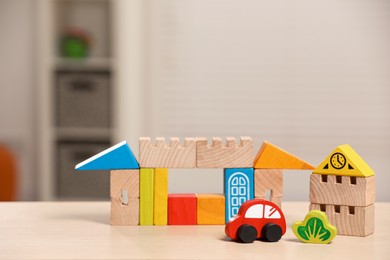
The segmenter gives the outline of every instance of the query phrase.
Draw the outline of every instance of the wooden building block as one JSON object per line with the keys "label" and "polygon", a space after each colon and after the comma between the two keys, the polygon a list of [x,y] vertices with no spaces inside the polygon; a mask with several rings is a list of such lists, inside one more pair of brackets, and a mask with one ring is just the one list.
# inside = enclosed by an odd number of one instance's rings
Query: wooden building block
{"label": "wooden building block", "polygon": [[257,154],[254,161],[254,168],[257,169],[315,169],[312,165],[293,155],[282,149],[268,142],[264,141],[264,142]]}
{"label": "wooden building block", "polygon": [[231,218],[237,214],[240,207],[245,201],[250,200],[254,198],[254,168],[230,168],[228,169],[224,169],[224,184],[225,206],[226,209],[225,214],[225,221],[228,222],[230,218]]}
{"label": "wooden building block", "polygon": [[337,175],[346,176],[365,177],[369,177],[375,174],[368,164],[361,158],[351,146],[346,144],[337,147],[312,173],[318,174]]}
{"label": "wooden building block", "polygon": [[225,196],[217,194],[197,194],[197,225],[225,225]]}
{"label": "wooden building block", "polygon": [[168,168],[155,168],[154,179],[154,225],[167,225],[168,217]]}
{"label": "wooden building block", "polygon": [[140,225],[153,225],[153,221],[154,213],[153,215],[154,203],[154,169],[150,168],[140,168]]}
{"label": "wooden building block", "polygon": [[255,197],[258,198],[265,198],[266,196],[267,191],[271,191],[271,201],[273,197],[282,197],[283,195],[283,174],[282,170],[274,169],[255,169],[254,175],[255,181]]}
{"label": "wooden building block", "polygon": [[106,170],[129,169],[138,169],[139,165],[131,150],[126,141],[122,141],[122,142],[107,149],[76,165],[75,170]]}
{"label": "wooden building block", "polygon": [[207,138],[198,137],[196,141],[196,164],[198,168],[242,168],[253,167],[253,140],[249,137],[241,137],[240,140],[242,141],[238,145],[235,138],[231,137],[226,138],[226,145],[222,143],[221,138],[217,137],[212,138],[212,143],[210,146],[208,143]]}
{"label": "wooden building block", "polygon": [[367,206],[373,204],[375,201],[375,176],[365,178],[363,177],[354,177],[342,176],[328,175],[312,174],[310,178],[310,203],[323,204],[343,205],[352,206]]}
{"label": "wooden building block", "polygon": [[337,229],[339,235],[356,236],[368,236],[374,232],[375,212],[374,204],[364,207],[359,207],[339,205],[334,205],[316,204],[310,203],[310,210],[320,210],[326,213],[329,220]]}
{"label": "wooden building block", "polygon": [[121,198],[122,196],[122,190],[126,190],[127,192],[127,197],[130,198],[139,198],[139,169],[135,169],[137,170],[112,170],[110,173],[110,196],[113,198]]}
{"label": "wooden building block", "polygon": [[185,138],[185,145],[180,144],[179,138],[170,138],[170,144],[166,144],[165,138],[157,138],[155,144],[152,144],[150,138],[146,137],[142,137],[139,139],[140,161],[140,167],[157,168],[196,168],[196,143],[195,138]]}
{"label": "wooden building block", "polygon": [[168,194],[168,225],[197,225],[197,199],[195,194]]}
{"label": "wooden building block", "polygon": [[125,226],[138,225],[139,223],[139,199],[137,198],[130,198],[128,201],[127,205],[122,204],[122,202],[121,198],[111,198],[111,225],[118,226]]}

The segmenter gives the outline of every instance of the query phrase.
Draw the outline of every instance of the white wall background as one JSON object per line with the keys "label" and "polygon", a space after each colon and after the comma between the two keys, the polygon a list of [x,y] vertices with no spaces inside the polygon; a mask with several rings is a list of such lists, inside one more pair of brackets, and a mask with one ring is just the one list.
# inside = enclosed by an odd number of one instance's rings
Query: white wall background
{"label": "white wall background", "polygon": [[[350,143],[376,172],[378,201],[390,201],[390,192],[387,186],[390,180],[387,170],[387,159],[390,155],[390,33],[390,2],[385,0],[283,0],[267,1],[245,0],[146,0],[118,0],[115,37],[117,44],[113,50],[118,61],[117,76],[120,91],[116,97],[117,110],[118,139],[127,138],[136,154],[138,136],[233,136],[248,135],[254,137],[256,150],[265,139],[317,165],[339,144]],[[36,175],[33,156],[36,149],[34,141],[34,102],[35,58],[34,54],[35,46],[34,1],[20,0],[2,0],[0,6],[0,141],[9,144],[22,160],[20,166],[22,170],[20,199],[36,199]],[[222,170],[176,170],[171,172],[170,192],[222,192]],[[308,200],[309,172],[292,171],[285,174],[285,197],[289,200]]]}
{"label": "white wall background", "polygon": [[[307,0],[245,1],[223,0],[174,0],[166,1],[150,0],[145,6],[145,61],[143,110],[144,120],[142,135],[161,136],[253,136],[257,150],[265,139],[317,165],[338,145],[349,143],[377,173],[377,185],[378,201],[390,201],[390,193],[386,185],[390,182],[387,166],[390,149],[390,2],[382,0],[337,0],[319,1]],[[212,171],[209,178],[201,178],[195,174],[184,175],[183,171],[175,171],[170,180],[170,192],[180,192],[187,189],[193,192],[222,192],[221,175]],[[290,200],[308,200],[309,172],[297,172],[285,173],[285,199]]]}

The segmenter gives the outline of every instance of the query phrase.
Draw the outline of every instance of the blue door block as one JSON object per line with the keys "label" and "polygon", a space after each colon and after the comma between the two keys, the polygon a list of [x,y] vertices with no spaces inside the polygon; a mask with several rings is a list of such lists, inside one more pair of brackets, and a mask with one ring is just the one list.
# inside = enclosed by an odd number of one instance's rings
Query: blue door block
{"label": "blue door block", "polygon": [[226,222],[228,222],[230,218],[237,214],[239,209],[243,202],[250,200],[254,198],[254,168],[225,168],[224,171],[224,189],[226,209],[225,218]]}
{"label": "blue door block", "polygon": [[76,165],[75,170],[108,170],[131,169],[139,169],[139,165],[131,150],[126,141],[124,141],[112,147],[105,150],[94,156],[93,156],[86,160]]}

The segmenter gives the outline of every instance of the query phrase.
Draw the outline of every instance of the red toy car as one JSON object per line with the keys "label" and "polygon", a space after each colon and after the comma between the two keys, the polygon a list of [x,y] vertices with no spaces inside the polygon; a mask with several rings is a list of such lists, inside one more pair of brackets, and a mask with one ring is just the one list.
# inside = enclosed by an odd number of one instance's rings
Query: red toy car
{"label": "red toy car", "polygon": [[249,200],[243,203],[240,208],[238,214],[229,220],[225,227],[225,232],[228,237],[234,240],[238,240],[244,243],[251,243],[256,239],[262,239],[271,242],[276,242],[286,233],[286,223],[284,215],[280,208],[272,202],[260,199],[252,199],[254,200]]}

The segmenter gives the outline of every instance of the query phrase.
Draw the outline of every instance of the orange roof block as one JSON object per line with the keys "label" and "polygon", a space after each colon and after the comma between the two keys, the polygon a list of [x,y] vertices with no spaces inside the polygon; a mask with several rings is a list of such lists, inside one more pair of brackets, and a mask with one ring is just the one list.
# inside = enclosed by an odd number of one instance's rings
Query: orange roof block
{"label": "orange roof block", "polygon": [[265,140],[255,158],[254,165],[254,169],[302,169],[313,170],[314,168],[312,165],[295,156],[272,144],[266,141]]}

